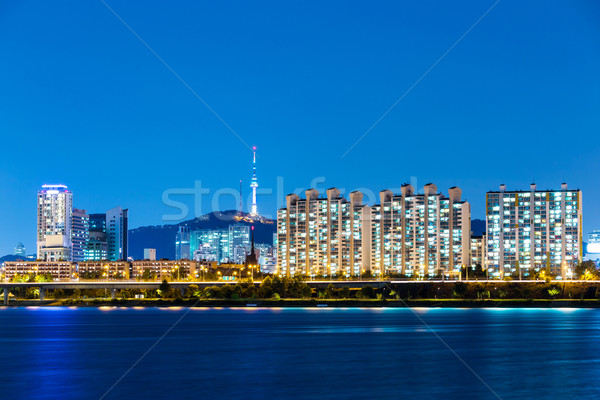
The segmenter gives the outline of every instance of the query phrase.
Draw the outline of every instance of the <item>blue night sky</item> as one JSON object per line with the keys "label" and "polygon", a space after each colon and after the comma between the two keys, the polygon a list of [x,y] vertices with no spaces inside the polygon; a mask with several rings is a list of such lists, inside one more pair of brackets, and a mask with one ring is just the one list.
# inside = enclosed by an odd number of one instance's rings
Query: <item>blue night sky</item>
{"label": "blue night sky", "polygon": [[[130,2],[106,0],[108,5],[249,145],[258,146],[258,177],[261,188],[273,189],[271,195],[259,195],[259,211],[272,217],[284,195],[323,177],[317,188],[371,189],[374,193],[416,179],[418,186],[433,181],[443,193],[456,184],[471,203],[473,218],[484,218],[485,192],[505,182],[509,189],[526,189],[534,179],[539,188],[558,188],[563,180],[584,192],[584,233],[600,226],[598,159],[600,148],[600,4],[594,1],[501,1],[345,158],[341,157],[361,135],[491,7],[494,1],[450,2],[316,2]],[[245,198],[249,193],[252,152],[99,1],[20,2],[0,1],[0,131],[2,135],[0,218],[0,255],[11,253],[17,241],[24,242],[29,253],[35,252],[36,192],[43,183],[65,183],[74,193],[74,206],[98,213],[119,205],[130,209],[130,227],[170,223],[165,217],[179,212],[163,203],[163,191],[193,187],[196,180],[211,193],[202,197],[201,213],[211,211],[214,192],[237,192],[242,178]],[[216,206],[221,209],[236,208],[236,199],[227,195]],[[170,197],[188,204],[193,218],[193,196],[184,194]]]}

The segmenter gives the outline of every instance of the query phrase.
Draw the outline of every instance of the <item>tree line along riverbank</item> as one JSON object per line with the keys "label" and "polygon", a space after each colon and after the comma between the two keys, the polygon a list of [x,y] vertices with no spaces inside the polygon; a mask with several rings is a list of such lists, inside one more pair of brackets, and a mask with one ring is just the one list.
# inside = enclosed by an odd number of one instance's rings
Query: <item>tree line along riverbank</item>
{"label": "tree line along riverbank", "polygon": [[332,284],[319,288],[298,278],[276,278],[267,277],[258,285],[251,282],[242,282],[221,286],[211,286],[203,288],[191,284],[181,290],[173,288],[169,282],[163,281],[159,289],[119,290],[113,293],[105,289],[70,290],[56,289],[47,291],[44,302],[39,301],[39,288],[16,288],[10,291],[12,305],[37,304],[92,305],[111,304],[134,304],[141,305],[180,304],[190,305],[195,303],[209,305],[259,303],[263,305],[310,305],[325,301],[343,306],[377,306],[384,302],[388,306],[405,304],[440,306],[457,304],[461,306],[470,304],[507,305],[537,304],[543,306],[558,302],[565,303],[584,304],[588,307],[600,302],[600,282],[541,282],[503,281],[436,282],[386,283],[378,288],[367,283],[359,288],[339,287]]}

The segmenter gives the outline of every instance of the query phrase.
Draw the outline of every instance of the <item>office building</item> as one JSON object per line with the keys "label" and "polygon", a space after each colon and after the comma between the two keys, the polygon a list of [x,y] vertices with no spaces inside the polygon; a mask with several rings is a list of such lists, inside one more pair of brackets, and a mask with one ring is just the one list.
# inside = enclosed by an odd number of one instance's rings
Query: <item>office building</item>
{"label": "office building", "polygon": [[71,239],[72,243],[72,261],[78,262],[79,261],[84,261],[86,257],[89,240],[89,217],[85,210],[78,209],[74,208],[72,215],[72,235]]}
{"label": "office building", "polygon": [[596,230],[588,233],[588,242],[586,252],[586,259],[596,261],[598,264],[598,260],[600,260],[600,230]]}
{"label": "office building", "polygon": [[326,196],[320,196],[316,189],[306,190],[304,200],[294,193],[286,197],[286,207],[278,210],[277,225],[277,245],[278,273],[285,276],[301,275],[310,276],[353,276],[361,274],[363,270],[368,268],[370,235],[369,227],[370,207],[362,204],[363,195],[359,192],[351,192],[349,201],[341,196],[338,189],[332,188],[326,191]]}
{"label": "office building", "polygon": [[156,261],[156,249],[150,248],[145,248],[143,253],[144,255],[144,260]]}
{"label": "office building", "polygon": [[260,266],[260,272],[272,274],[276,272],[277,262],[276,251],[274,247],[268,244],[263,244],[259,243],[254,245],[258,253],[258,262]]}
{"label": "office building", "polygon": [[89,214],[89,236],[88,245],[85,254],[85,261],[102,260],[108,260],[108,246],[106,226],[106,213],[96,213],[94,214]]}
{"label": "office building", "polygon": [[25,258],[26,256],[26,250],[24,245],[22,242],[18,242],[14,250],[14,255]]}
{"label": "office building", "polygon": [[574,267],[582,258],[582,194],[580,190],[569,190],[567,184],[563,183],[560,190],[538,190],[536,184],[531,184],[529,190],[507,191],[505,185],[501,185],[499,191],[489,191],[486,196],[487,252],[487,266],[490,277],[503,279],[504,277],[521,278],[531,277],[542,270],[563,279],[572,277]]}
{"label": "office building", "polygon": [[236,264],[243,264],[246,258],[246,255],[250,248],[250,226],[241,224],[229,225],[228,231],[229,249],[228,248],[229,256],[229,262]]}
{"label": "office building", "polygon": [[108,260],[108,244],[106,238],[106,233],[94,231],[89,231],[89,237],[88,244],[85,253],[85,261],[102,260]]}
{"label": "office building", "polygon": [[89,214],[89,237],[87,249],[84,257],[86,261],[103,260],[117,261],[120,260],[127,260],[128,254],[128,210],[121,207],[116,207],[104,213],[99,213]]}
{"label": "office building", "polygon": [[190,252],[191,250],[193,260],[214,261],[221,263],[229,262],[229,229],[204,229],[200,230],[192,231],[190,237]]}
{"label": "office building", "polygon": [[106,212],[106,231],[108,251],[108,259],[112,261],[123,260],[127,260],[128,254],[128,210],[120,207],[116,207]]}
{"label": "office building", "polygon": [[180,226],[176,235],[176,240],[175,244],[176,249],[175,260],[187,259],[191,259],[190,242],[190,228],[184,225]]}
{"label": "office building", "polygon": [[38,259],[46,261],[70,261],[72,258],[72,214],[73,210],[72,203],[72,192],[68,190],[65,185],[43,185],[37,196],[37,255]]}
{"label": "office building", "polygon": [[450,188],[448,198],[437,191],[437,186],[431,183],[424,186],[423,194],[416,194],[412,185],[402,185],[401,193],[396,195],[388,190],[380,191],[380,204],[371,207],[371,263],[370,268],[373,275],[399,275],[408,277],[425,278],[446,276],[450,278],[459,274],[461,267],[469,264],[470,252],[470,203],[461,200],[462,190],[456,187]]}

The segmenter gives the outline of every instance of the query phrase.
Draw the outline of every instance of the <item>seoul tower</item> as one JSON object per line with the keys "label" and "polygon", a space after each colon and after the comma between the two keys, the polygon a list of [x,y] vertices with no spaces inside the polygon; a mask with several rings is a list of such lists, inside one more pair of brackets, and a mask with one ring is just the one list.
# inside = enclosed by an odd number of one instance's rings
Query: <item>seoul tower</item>
{"label": "seoul tower", "polygon": [[256,192],[258,187],[258,183],[256,173],[256,146],[252,147],[253,153],[253,175],[251,181],[250,187],[252,188],[252,200],[250,216],[254,217],[258,216],[257,207],[256,196]]}

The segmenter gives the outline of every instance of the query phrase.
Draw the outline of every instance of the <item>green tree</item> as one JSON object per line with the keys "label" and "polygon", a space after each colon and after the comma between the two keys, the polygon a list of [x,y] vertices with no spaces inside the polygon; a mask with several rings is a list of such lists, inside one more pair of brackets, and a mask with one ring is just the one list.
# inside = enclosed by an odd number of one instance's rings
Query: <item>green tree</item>
{"label": "green tree", "polygon": [[207,287],[203,292],[203,296],[204,298],[215,299],[222,298],[224,297],[221,288],[217,286],[210,286],[212,287]]}
{"label": "green tree", "polygon": [[304,284],[303,288],[302,286],[302,297],[304,298],[308,298],[312,297],[312,290],[307,284]]}
{"label": "green tree", "polygon": [[584,261],[580,263],[575,267],[574,272],[577,277],[582,280],[596,280],[600,276],[600,272],[595,262],[590,260],[588,261]]}
{"label": "green tree", "polygon": [[199,286],[194,284],[190,284],[192,285],[189,285],[186,291],[186,296],[191,298],[192,297],[198,297],[200,293]]}
{"label": "green tree", "polygon": [[339,294],[339,298],[340,297],[345,299],[350,297],[350,291],[349,287],[345,286],[340,290]]}
{"label": "green tree", "polygon": [[468,286],[466,283],[462,282],[456,282],[453,287],[453,294],[452,294],[454,298],[463,298],[467,292]]}
{"label": "green tree", "polygon": [[155,279],[155,275],[149,268],[145,268],[142,275],[142,279],[145,281],[152,281]]}
{"label": "green tree", "polygon": [[333,284],[331,282],[327,287],[325,293],[326,297],[329,298],[333,298],[337,297],[336,294],[337,296],[336,290]]}
{"label": "green tree", "polygon": [[362,297],[367,298],[373,298],[375,295],[375,291],[373,287],[369,285],[366,285],[361,289],[360,290]]}
{"label": "green tree", "polygon": [[165,298],[170,297],[172,293],[171,294],[172,290],[170,283],[165,279],[163,279],[163,280],[159,287],[160,292],[162,297]]}
{"label": "green tree", "polygon": [[270,298],[273,294],[272,282],[273,280],[271,277],[267,276],[268,277],[264,278],[259,287],[258,292],[258,296],[261,298]]}
{"label": "green tree", "polygon": [[553,298],[551,299],[555,299],[555,298],[560,292],[561,291],[554,287],[548,289],[548,294]]}

